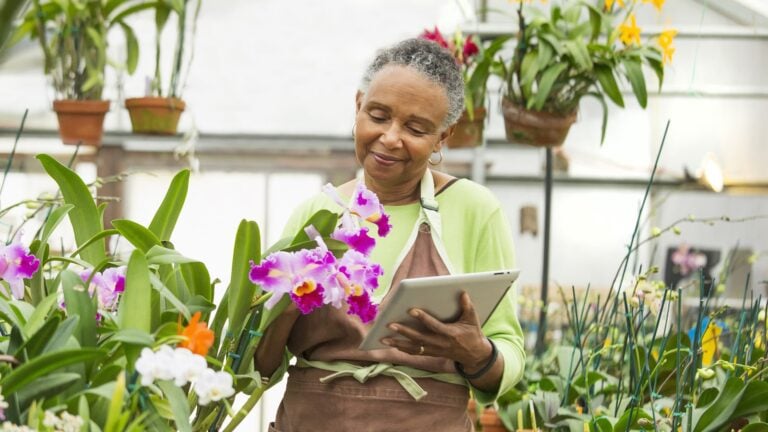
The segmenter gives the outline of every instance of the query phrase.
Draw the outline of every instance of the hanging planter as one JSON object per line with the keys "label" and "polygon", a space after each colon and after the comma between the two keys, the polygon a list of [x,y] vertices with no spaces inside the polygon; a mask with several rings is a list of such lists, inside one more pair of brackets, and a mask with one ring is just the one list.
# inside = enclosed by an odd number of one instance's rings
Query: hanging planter
{"label": "hanging planter", "polygon": [[467,110],[464,111],[457,123],[453,135],[447,141],[448,148],[463,148],[479,146],[482,142],[486,112],[485,107],[477,107],[474,110],[473,120],[470,120]]}
{"label": "hanging planter", "polygon": [[526,144],[541,147],[556,147],[563,144],[571,126],[575,122],[577,115],[576,110],[564,116],[546,112],[527,110],[504,98],[502,102],[502,112],[505,122],[506,138],[508,142]]}
{"label": "hanging planter", "polygon": [[149,97],[143,97],[139,98],[129,98],[125,100],[125,105],[129,112],[132,125],[132,129],[134,133],[169,135],[176,135],[179,119],[181,114],[185,108],[185,102],[177,98]]}
{"label": "hanging planter", "polygon": [[79,144],[100,147],[103,134],[103,124],[105,115],[109,110],[110,102],[105,100],[55,100],[53,103],[53,108],[57,115],[58,119],[60,136],[64,144]]}

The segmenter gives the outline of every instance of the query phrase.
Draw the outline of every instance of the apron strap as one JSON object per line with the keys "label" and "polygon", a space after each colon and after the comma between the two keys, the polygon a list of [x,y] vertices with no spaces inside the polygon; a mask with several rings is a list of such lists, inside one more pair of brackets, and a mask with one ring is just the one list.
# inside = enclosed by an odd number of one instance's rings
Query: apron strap
{"label": "apron strap", "polygon": [[396,366],[390,363],[376,363],[366,366],[362,366],[350,363],[338,361],[329,362],[308,360],[302,357],[298,357],[296,366],[301,367],[311,367],[332,372],[334,372],[320,379],[320,383],[326,383],[341,377],[352,377],[363,385],[368,379],[383,375],[395,378],[407,393],[417,401],[423,398],[427,393],[414,378],[429,378],[448,383],[466,386],[466,381],[457,375],[448,373],[435,373],[404,366]]}

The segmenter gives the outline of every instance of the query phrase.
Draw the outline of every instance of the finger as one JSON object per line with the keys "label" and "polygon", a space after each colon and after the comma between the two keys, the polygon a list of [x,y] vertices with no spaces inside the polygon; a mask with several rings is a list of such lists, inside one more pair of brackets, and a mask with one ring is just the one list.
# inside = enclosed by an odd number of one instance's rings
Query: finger
{"label": "finger", "polygon": [[380,341],[386,345],[408,354],[415,355],[424,355],[426,351],[426,347],[419,343],[405,339],[385,338]]}
{"label": "finger", "polygon": [[417,344],[425,343],[426,339],[424,334],[410,327],[397,323],[392,323],[388,325],[389,329],[396,332],[402,336]]}
{"label": "finger", "polygon": [[475,324],[479,324],[479,319],[473,304],[469,295],[467,292],[463,292],[460,298],[460,304],[462,309],[462,313],[458,321],[469,322]]}
{"label": "finger", "polygon": [[430,330],[435,333],[442,334],[447,334],[448,330],[445,324],[440,321],[429,314],[422,310],[417,308],[414,308],[410,310],[409,314],[420,321]]}

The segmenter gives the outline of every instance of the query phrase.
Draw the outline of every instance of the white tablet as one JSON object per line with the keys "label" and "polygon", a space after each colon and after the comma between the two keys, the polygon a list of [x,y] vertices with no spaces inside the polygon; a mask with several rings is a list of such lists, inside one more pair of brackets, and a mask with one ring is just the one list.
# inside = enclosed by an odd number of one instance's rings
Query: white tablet
{"label": "white tablet", "polygon": [[519,275],[519,270],[499,270],[497,271],[406,279],[402,281],[396,291],[381,304],[378,315],[368,333],[360,345],[358,349],[367,350],[390,348],[379,341],[386,336],[402,337],[387,328],[389,323],[400,323],[418,329],[423,329],[421,322],[408,314],[411,308],[418,307],[443,322],[452,322],[458,319],[461,313],[460,296],[465,290],[469,295],[481,324],[485,323]]}

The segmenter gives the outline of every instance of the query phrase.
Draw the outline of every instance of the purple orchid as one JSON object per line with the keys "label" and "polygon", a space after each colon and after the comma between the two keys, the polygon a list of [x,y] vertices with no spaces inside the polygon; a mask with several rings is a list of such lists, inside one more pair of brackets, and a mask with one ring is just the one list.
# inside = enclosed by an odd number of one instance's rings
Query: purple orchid
{"label": "purple orchid", "polygon": [[378,312],[378,306],[372,302],[370,296],[367,292],[364,292],[360,295],[351,295],[346,299],[349,306],[347,313],[349,314],[358,316],[363,323],[367,323],[374,320]]}
{"label": "purple orchid", "polygon": [[[40,266],[40,261],[30,250],[19,242],[14,242],[8,245],[0,246],[0,279],[6,281],[10,286],[13,297],[17,299],[23,299],[25,290],[24,289],[23,279],[30,279],[38,270]],[[8,294],[5,288],[2,289]]]}
{"label": "purple orchid", "polygon": [[[104,310],[111,311],[115,310],[119,296],[125,290],[125,276],[127,268],[125,265],[104,270],[104,272],[98,272],[94,275],[88,288],[89,293],[92,297],[96,295],[99,307],[99,309]],[[92,269],[87,269],[79,274],[83,282],[87,282],[92,273]]]}
{"label": "purple orchid", "polygon": [[[325,290],[321,282],[329,279],[334,272],[335,256],[322,245],[314,249],[291,252],[280,251],[269,255],[258,265],[251,263],[250,280],[256,284],[260,284],[265,291],[272,292],[273,296],[264,304],[268,308],[274,307],[284,295],[289,294],[305,315],[321,305],[317,299],[322,298]],[[308,296],[306,300],[300,298]]]}
{"label": "purple orchid", "polygon": [[378,286],[378,279],[383,273],[381,266],[370,261],[368,257],[354,250],[348,250],[339,261],[338,266],[339,273],[343,274],[346,283],[343,283],[347,289],[347,294],[356,296],[360,295],[364,292],[371,294]]}
{"label": "purple orchid", "polygon": [[389,221],[389,216],[385,213],[384,208],[376,195],[365,187],[362,183],[358,183],[356,188],[352,205],[350,209],[351,213],[356,215],[363,219],[373,223],[377,225],[379,237],[385,237],[389,233],[392,227]]}

